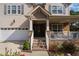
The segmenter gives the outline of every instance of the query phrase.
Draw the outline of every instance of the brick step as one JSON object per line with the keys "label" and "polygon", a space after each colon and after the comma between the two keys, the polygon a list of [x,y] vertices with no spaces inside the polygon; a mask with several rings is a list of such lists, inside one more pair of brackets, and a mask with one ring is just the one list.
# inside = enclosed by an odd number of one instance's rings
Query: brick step
{"label": "brick step", "polygon": [[32,46],[33,50],[37,51],[35,50],[46,50],[46,42],[45,38],[37,38],[33,40],[33,48]]}
{"label": "brick step", "polygon": [[35,40],[34,38],[34,42],[46,42],[46,40]]}
{"label": "brick step", "polygon": [[46,48],[34,48],[31,50],[36,51],[46,51]]}
{"label": "brick step", "polygon": [[46,48],[46,43],[39,44],[35,43],[33,43],[33,48],[37,47],[35,48],[39,47],[42,48]]}
{"label": "brick step", "polygon": [[40,46],[45,47],[47,45],[40,45],[42,44],[38,45],[34,44],[33,47],[42,47]]}
{"label": "brick step", "polygon": [[46,46],[46,44],[33,44],[33,46]]}
{"label": "brick step", "polygon": [[33,46],[33,48],[39,48],[37,47],[42,48],[46,48],[46,45],[41,45],[43,46]]}
{"label": "brick step", "polygon": [[45,44],[47,42],[32,42],[38,44],[43,44],[44,43]]}
{"label": "brick step", "polygon": [[40,47],[36,46],[36,47],[35,46],[31,48],[41,48],[44,49],[47,48],[42,46]]}
{"label": "brick step", "polygon": [[40,43],[33,43],[33,45],[46,45],[46,43],[44,42]]}
{"label": "brick step", "polygon": [[47,47],[45,46],[35,46],[32,48],[37,48],[44,49]]}

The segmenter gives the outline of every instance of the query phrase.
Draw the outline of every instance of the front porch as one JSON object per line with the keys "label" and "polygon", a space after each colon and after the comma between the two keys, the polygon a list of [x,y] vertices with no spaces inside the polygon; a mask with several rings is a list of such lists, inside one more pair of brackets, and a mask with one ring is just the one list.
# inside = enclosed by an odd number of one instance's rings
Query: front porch
{"label": "front porch", "polygon": [[[71,23],[74,22],[78,21],[79,17],[77,16],[51,16],[50,13],[43,9],[42,7],[38,6],[37,8],[33,10],[28,18],[29,20],[29,32],[31,33],[30,37],[29,41],[30,39],[30,45],[31,43],[30,47],[31,45],[31,50],[33,50],[33,45],[35,37],[36,36],[40,36],[40,39],[43,35],[44,37],[44,38],[46,45],[46,50],[49,50],[49,46],[50,42],[48,41],[53,40],[51,41],[56,40],[72,40],[79,39],[79,32],[77,31],[71,31],[70,28]],[[43,26],[44,24],[44,28]],[[36,33],[38,34],[35,34]]]}
{"label": "front porch", "polygon": [[[77,41],[79,39],[79,31],[78,30],[77,31],[73,31],[71,30],[71,25],[70,25],[72,22],[58,22],[57,20],[55,23],[54,21],[46,20],[46,21],[44,21],[46,23],[46,29],[44,29],[44,31],[42,30],[42,28],[40,30],[41,30],[44,32],[43,34],[45,34],[46,49],[49,50],[50,40],[52,43],[54,43],[54,41],[65,41],[65,40],[69,40],[69,41],[71,40],[71,41],[74,41],[74,42]],[[32,35],[31,35],[31,47],[33,47],[33,42],[35,37],[34,37],[34,34],[35,33],[33,27],[34,25],[33,25],[34,20],[31,20],[32,21],[32,24],[31,25],[32,27],[30,27],[33,30],[32,32]],[[40,38],[42,38],[42,36],[41,35],[42,33],[40,34],[39,32],[37,36],[39,36],[40,35]],[[37,26],[36,29],[38,31]],[[37,21],[40,22],[40,21]],[[42,25],[41,26],[42,27]],[[55,20],[55,19],[54,19]],[[43,21],[42,21],[43,22]],[[44,28],[44,27],[43,27]],[[32,48],[31,48],[32,49]]]}
{"label": "front porch", "polygon": [[48,35],[49,39],[54,40],[72,40],[79,39],[79,29],[77,28],[78,29],[74,28],[73,29],[72,23],[75,22],[79,21],[79,17],[77,16],[50,16],[49,19],[49,25],[48,29],[49,27]]}

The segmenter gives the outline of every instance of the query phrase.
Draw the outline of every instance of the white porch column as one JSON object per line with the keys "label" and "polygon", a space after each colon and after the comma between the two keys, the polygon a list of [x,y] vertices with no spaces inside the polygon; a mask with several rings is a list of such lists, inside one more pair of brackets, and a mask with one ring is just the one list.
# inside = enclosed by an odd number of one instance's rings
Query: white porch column
{"label": "white porch column", "polygon": [[49,36],[48,32],[49,34],[49,20],[47,20],[46,23],[46,40],[47,50],[49,50],[49,39],[48,34]]}
{"label": "white porch column", "polygon": [[45,21],[47,22],[46,30],[49,31],[49,20]]}
{"label": "white porch column", "polygon": [[32,34],[31,35],[31,44],[30,42],[31,46],[31,50],[32,50],[33,42],[33,22],[30,18],[29,23],[30,21],[30,25],[29,28],[30,26],[29,30],[30,30]]}
{"label": "white porch column", "polygon": [[30,31],[34,30],[32,29],[33,27],[33,23],[31,19],[30,22]]}

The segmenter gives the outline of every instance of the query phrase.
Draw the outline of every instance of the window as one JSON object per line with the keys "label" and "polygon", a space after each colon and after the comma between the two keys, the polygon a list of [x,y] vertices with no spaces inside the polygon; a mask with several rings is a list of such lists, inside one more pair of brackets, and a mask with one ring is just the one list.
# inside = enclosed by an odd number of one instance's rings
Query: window
{"label": "window", "polygon": [[10,6],[8,6],[8,14],[10,14]]}
{"label": "window", "polygon": [[22,13],[21,12],[21,8],[22,7],[18,6],[18,14]]}
{"label": "window", "polygon": [[11,5],[4,5],[4,10],[5,8],[4,13],[5,15],[5,13],[8,14],[23,14],[24,10],[23,7],[24,9],[24,5],[22,4],[15,4],[17,5],[13,4],[9,4]]}
{"label": "window", "polygon": [[16,14],[16,5],[13,5],[12,8],[12,14]]}
{"label": "window", "polygon": [[63,25],[61,24],[51,24],[51,28],[50,29],[55,32],[62,32],[63,30]]}
{"label": "window", "polygon": [[63,14],[64,10],[63,6],[51,6],[51,13],[54,14]]}
{"label": "window", "polygon": [[63,9],[62,6],[58,6],[58,14],[62,14]]}
{"label": "window", "polygon": [[57,6],[52,6],[52,12],[55,14],[57,14]]}

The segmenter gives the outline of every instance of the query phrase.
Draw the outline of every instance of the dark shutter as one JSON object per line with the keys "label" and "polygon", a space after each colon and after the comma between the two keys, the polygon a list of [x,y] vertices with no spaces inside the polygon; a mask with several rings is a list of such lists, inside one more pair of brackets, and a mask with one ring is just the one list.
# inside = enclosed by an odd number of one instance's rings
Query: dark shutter
{"label": "dark shutter", "polygon": [[4,15],[6,15],[6,3],[4,6]]}
{"label": "dark shutter", "polygon": [[20,14],[24,14],[24,5],[22,5],[22,10],[21,8],[22,13]]}

